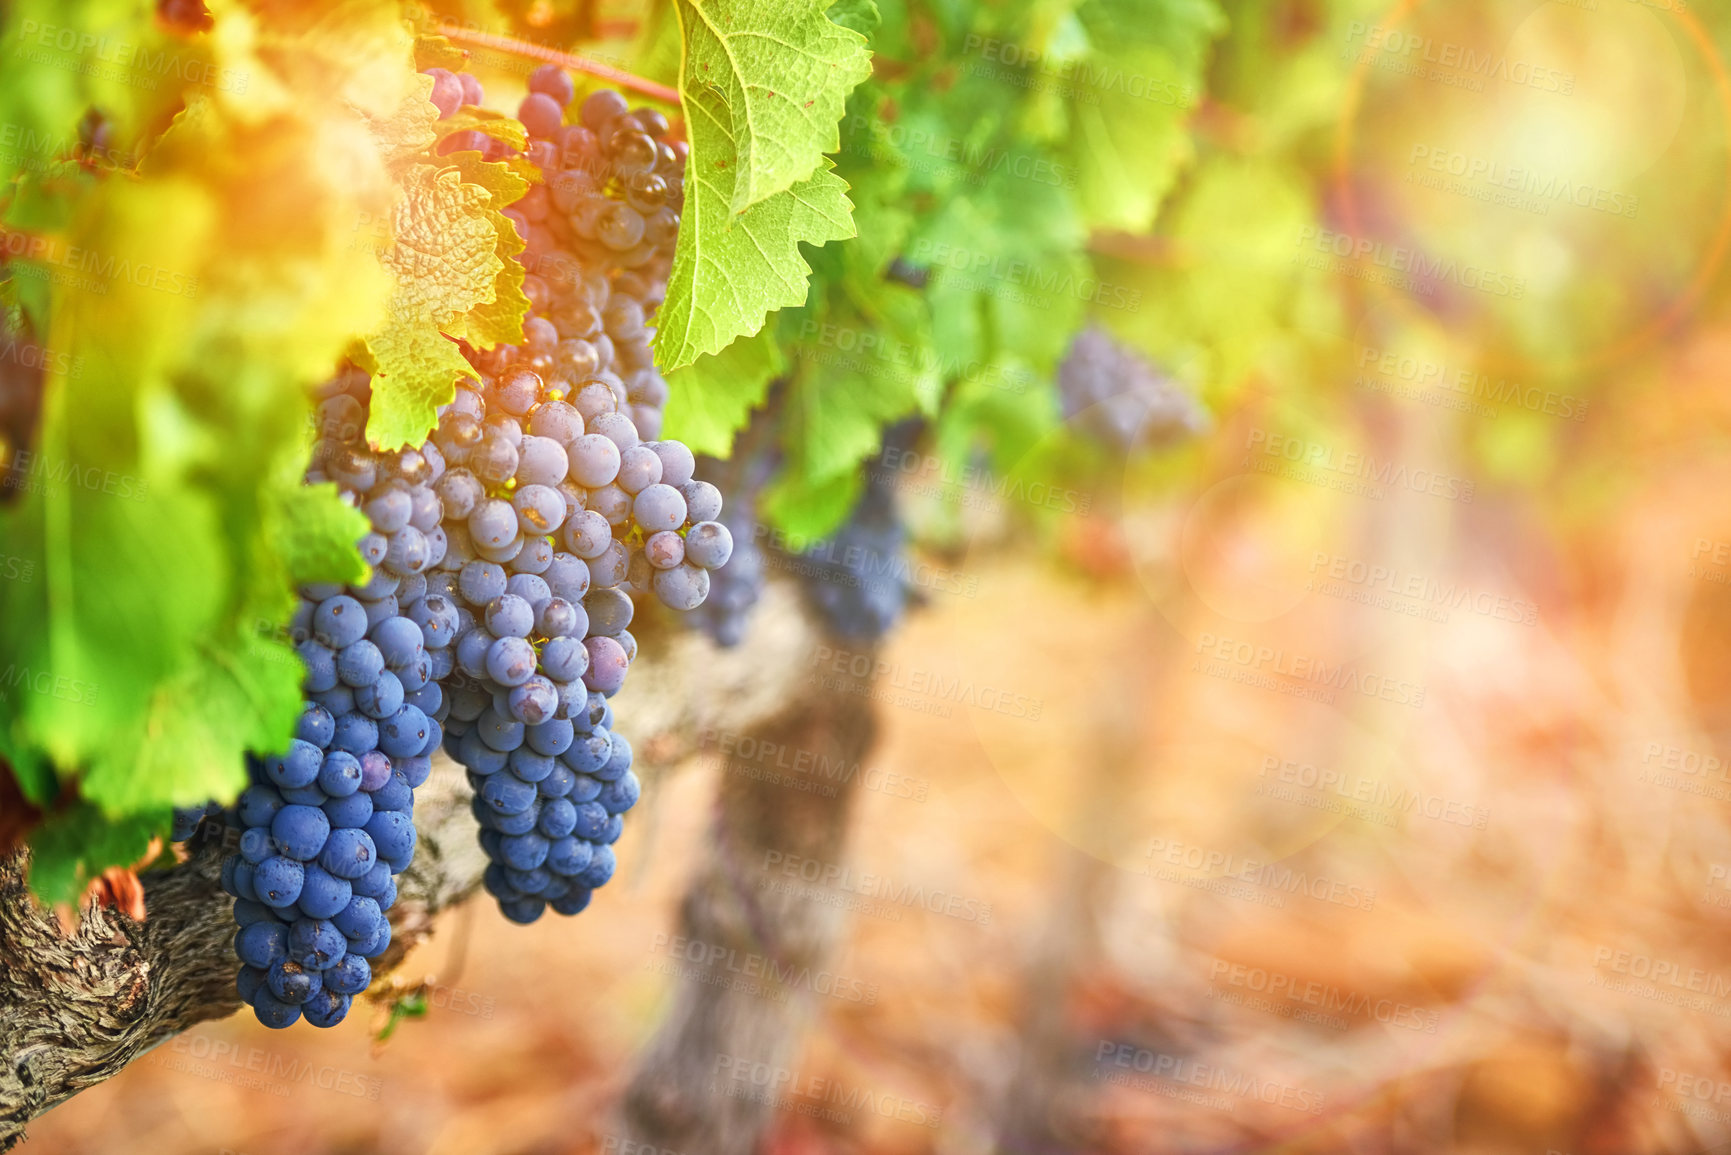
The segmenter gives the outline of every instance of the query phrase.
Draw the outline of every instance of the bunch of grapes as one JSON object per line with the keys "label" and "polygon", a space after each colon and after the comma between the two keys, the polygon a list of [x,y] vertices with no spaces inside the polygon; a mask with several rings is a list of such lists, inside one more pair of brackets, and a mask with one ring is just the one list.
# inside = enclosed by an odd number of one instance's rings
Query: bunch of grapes
{"label": "bunch of grapes", "polygon": [[1076,336],[1060,367],[1058,381],[1065,419],[1074,419],[1093,437],[1126,452],[1139,445],[1152,448],[1167,445],[1207,430],[1208,414],[1173,379],[1160,373],[1135,351],[1123,345],[1098,325],[1091,325]]}
{"label": "bunch of grapes", "polygon": [[657,440],[668,387],[654,368],[647,320],[664,297],[683,188],[684,149],[665,141],[667,120],[653,110],[630,111],[618,92],[597,92],[581,104],[577,124],[564,123],[575,92],[569,76],[550,65],[536,72],[518,114],[530,139],[527,156],[543,177],[507,214],[524,237],[525,292],[532,304],[522,344],[468,354],[477,374],[442,411],[432,442],[448,467],[436,486],[449,548],[429,588],[457,607],[455,660],[443,722],[445,748],[469,773],[482,846],[492,862],[483,881],[507,918],[527,924],[545,911],[575,915],[615,870],[613,846],[640,791],[628,740],[614,731],[609,698],[619,690],[638,647],[629,630],[638,597],[650,592],[676,611],[695,609],[709,592],[710,575],[733,551],[718,488],[693,478],[694,455],[678,441]]}
{"label": "bunch of grapes", "polygon": [[305,671],[303,711],[288,749],[250,763],[251,783],[235,806],[240,846],[223,864],[223,887],[234,897],[240,994],[266,1026],[285,1027],[301,1018],[321,1028],[336,1025],[371,979],[370,963],[391,941],[387,911],[397,897],[394,877],[407,867],[414,852],[413,791],[425,781],[442,735],[436,718],[445,711],[440,681],[453,667],[449,650],[458,620],[454,604],[429,590],[426,572],[442,562],[447,550],[440,503],[432,487],[446,468],[435,446],[384,455],[368,450],[361,438],[370,390],[366,375],[350,369],[323,387],[310,482],[332,480],[369,519],[371,530],[358,544],[373,573],[364,586],[305,586],[289,628]]}

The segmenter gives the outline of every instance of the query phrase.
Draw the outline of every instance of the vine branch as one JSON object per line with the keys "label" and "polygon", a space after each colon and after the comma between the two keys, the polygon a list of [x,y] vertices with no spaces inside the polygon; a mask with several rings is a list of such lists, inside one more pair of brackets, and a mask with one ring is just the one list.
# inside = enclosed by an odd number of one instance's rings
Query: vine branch
{"label": "vine branch", "polygon": [[676,89],[584,57],[543,47],[516,38],[462,28],[454,25],[439,24],[438,32],[454,42],[500,51],[557,65],[570,70],[594,76],[623,88],[676,107],[680,107],[680,97]]}

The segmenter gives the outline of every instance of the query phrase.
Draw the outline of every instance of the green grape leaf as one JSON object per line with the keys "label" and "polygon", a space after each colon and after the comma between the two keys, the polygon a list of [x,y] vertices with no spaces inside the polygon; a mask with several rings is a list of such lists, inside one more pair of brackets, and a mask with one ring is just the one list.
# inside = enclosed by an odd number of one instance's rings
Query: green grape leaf
{"label": "green grape leaf", "polygon": [[387,449],[420,442],[436,423],[436,407],[451,400],[457,378],[472,372],[455,343],[446,336],[472,308],[496,296],[496,284],[505,264],[498,255],[502,217],[493,207],[493,196],[484,185],[463,180],[463,170],[455,164],[416,163],[403,176],[403,195],[395,210],[392,247],[380,255],[381,263],[396,277],[397,290],[389,306],[389,324],[369,337],[359,355],[364,366],[375,375],[367,432],[369,443]]}
{"label": "green grape leaf", "polygon": [[1183,123],[1200,97],[1208,45],[1225,30],[1226,18],[1211,0],[1087,0],[1075,10],[1079,51],[1064,62],[1066,85],[1046,85],[1046,94],[1065,93],[1071,117],[1063,151],[1076,175],[1076,191],[1085,219],[1093,227],[1145,232],[1193,151]]}
{"label": "green grape leaf", "polygon": [[[870,56],[864,36],[829,21],[821,6],[806,0],[747,0],[726,4],[675,0],[685,47],[680,83],[681,98],[693,128],[691,168],[714,178],[716,189],[726,188],[726,200],[706,207],[738,214],[809,179],[817,169],[822,155],[839,147],[838,125],[848,93],[871,73]],[[702,118],[716,117],[712,132],[698,136],[699,111],[691,105],[702,104]]]}
{"label": "green grape leaf", "polygon": [[826,13],[829,19],[837,25],[854,31],[869,40],[882,23],[882,16],[875,0],[833,0]]}
{"label": "green grape leaf", "polygon": [[362,584],[368,579],[367,567],[355,545],[371,528],[365,515],[341,500],[335,482],[316,485],[289,485],[273,492],[277,502],[272,535],[294,585],[317,583]]}
{"label": "green grape leaf", "polygon": [[811,178],[752,207],[736,217],[727,216],[722,200],[724,190],[698,166],[696,140],[709,133],[697,129],[694,117],[692,165],[688,168],[687,212],[679,233],[666,299],[659,312],[654,347],[657,363],[668,373],[690,364],[700,356],[720,352],[738,335],[758,331],[767,312],[804,302],[810,267],[797,249],[800,242],[819,244],[854,236],[845,183],[826,166]]}
{"label": "green grape leaf", "polygon": [[129,866],[146,856],[151,838],[165,834],[170,824],[171,808],[161,807],[117,820],[106,817],[100,810],[83,801],[48,816],[41,827],[32,833],[28,884],[38,900],[47,905],[73,905],[81,898],[90,881],[112,866]]}
{"label": "green grape leaf", "polygon": [[801,480],[792,471],[785,471],[766,487],[759,498],[759,512],[766,522],[787,536],[789,541],[814,543],[832,533],[846,520],[856,503],[863,488],[863,480],[856,469],[834,475],[817,485]]}
{"label": "green grape leaf", "polygon": [[797,248],[855,236],[845,185],[822,154],[839,147],[839,123],[849,92],[871,72],[864,37],[833,23],[808,0],[758,0],[726,8],[673,0],[686,45],[679,86],[690,140],[684,216],[654,345],[658,364],[668,373],[723,349],[737,336],[758,331],[767,312],[803,302],[810,269]]}
{"label": "green grape leaf", "polygon": [[723,458],[729,457],[735,433],[747,424],[751,410],[763,401],[772,380],[786,369],[786,360],[771,331],[767,328],[752,337],[742,337],[717,354],[704,356],[668,376],[669,394],[664,423],[664,435],[684,442],[696,453]]}

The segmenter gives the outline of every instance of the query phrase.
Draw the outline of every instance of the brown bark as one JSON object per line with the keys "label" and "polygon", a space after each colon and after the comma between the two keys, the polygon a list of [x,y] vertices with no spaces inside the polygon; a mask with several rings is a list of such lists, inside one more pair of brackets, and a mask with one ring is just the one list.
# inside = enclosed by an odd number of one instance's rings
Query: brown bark
{"label": "brown bark", "polygon": [[[808,976],[822,970],[832,955],[844,917],[837,907],[762,886],[773,878],[764,865],[769,851],[836,864],[842,861],[858,776],[836,777],[833,792],[793,788],[778,771],[756,774],[752,758],[734,758],[722,764],[715,819],[704,859],[695,872],[681,905],[678,935],[703,947],[705,962],[693,962],[688,951],[670,1013],[641,1057],[623,1103],[623,1140],[689,1155],[751,1155],[774,1118],[774,1105],[727,1093],[729,1080],[716,1076],[722,1062],[792,1066],[801,1021],[810,1016],[814,996]],[[787,691],[777,712],[738,732],[735,749],[788,751],[828,765],[857,766],[867,755],[877,729],[867,682],[833,675],[827,680],[804,679]],[[812,636],[806,646],[815,655],[827,644]],[[765,771],[776,755],[756,759]],[[795,668],[813,669],[810,658]]]}

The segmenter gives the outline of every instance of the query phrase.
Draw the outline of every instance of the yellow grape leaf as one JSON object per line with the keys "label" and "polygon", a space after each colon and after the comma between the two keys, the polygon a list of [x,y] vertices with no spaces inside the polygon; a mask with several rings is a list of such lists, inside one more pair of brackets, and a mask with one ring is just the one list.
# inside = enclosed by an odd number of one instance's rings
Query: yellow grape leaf
{"label": "yellow grape leaf", "polygon": [[401,199],[395,209],[393,243],[379,258],[398,281],[385,329],[367,338],[363,361],[376,376],[367,433],[371,444],[388,449],[421,441],[436,422],[436,408],[452,398],[456,378],[470,371],[455,344],[443,334],[454,330],[470,310],[493,299],[505,262],[499,257],[501,216],[493,206],[494,196],[483,184],[465,181],[460,166],[417,163],[404,172]]}

